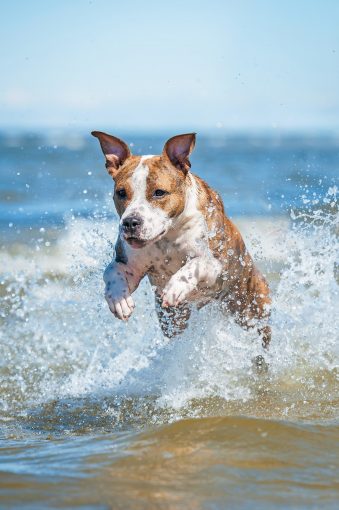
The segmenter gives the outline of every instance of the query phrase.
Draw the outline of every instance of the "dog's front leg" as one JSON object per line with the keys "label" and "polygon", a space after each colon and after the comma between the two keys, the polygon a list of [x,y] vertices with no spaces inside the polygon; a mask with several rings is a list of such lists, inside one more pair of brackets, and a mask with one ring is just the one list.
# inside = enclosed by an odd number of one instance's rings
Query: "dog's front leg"
{"label": "dog's front leg", "polygon": [[202,284],[207,287],[213,286],[221,273],[222,267],[220,262],[216,259],[212,257],[200,257],[192,258],[178,271],[170,279],[163,290],[162,295],[162,307],[177,306],[184,302],[191,293],[196,290],[198,285]]}
{"label": "dog's front leg", "polygon": [[156,311],[158,318],[160,326],[164,335],[169,338],[172,338],[181,333],[186,329],[189,318],[191,312],[189,307],[187,303],[185,303],[176,307],[166,308],[162,306],[161,298],[156,294],[155,301],[156,307]]}
{"label": "dog's front leg", "polygon": [[112,313],[118,318],[122,320],[127,320],[133,312],[135,306],[134,301],[131,295],[138,286],[143,276],[143,274],[136,268],[131,269],[128,265],[116,261],[112,261],[105,270],[103,278],[106,285],[105,290],[105,298]]}

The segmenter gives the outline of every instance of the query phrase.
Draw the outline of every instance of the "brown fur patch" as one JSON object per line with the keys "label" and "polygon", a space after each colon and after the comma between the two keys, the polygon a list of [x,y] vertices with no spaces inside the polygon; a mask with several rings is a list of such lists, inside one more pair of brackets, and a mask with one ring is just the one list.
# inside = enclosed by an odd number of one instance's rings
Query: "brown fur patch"
{"label": "brown fur patch", "polygon": [[[179,215],[183,210],[185,205],[186,179],[183,172],[174,168],[169,161],[159,155],[150,159],[145,162],[149,169],[149,172],[147,180],[147,189],[146,198],[152,205],[152,206],[161,208],[167,213],[169,217],[174,217]],[[154,198],[154,193],[158,188],[169,193],[159,198]]]}
{"label": "brown fur patch", "polygon": [[[116,174],[115,179],[114,195],[113,197],[117,212],[121,216],[129,204],[133,197],[133,193],[132,188],[130,181],[132,177],[135,170],[139,164],[142,156],[130,156],[125,162]],[[116,194],[116,190],[123,189],[126,191],[127,197],[124,199],[119,198]]]}
{"label": "brown fur patch", "polygon": [[[198,199],[198,206],[205,218],[210,235],[208,240],[210,249],[214,256],[222,263],[223,269],[222,277],[229,282],[227,293],[223,298],[228,310],[235,315],[237,321],[244,327],[251,327],[253,319],[266,320],[269,315],[269,309],[271,302],[268,285],[264,277],[254,265],[253,261],[237,228],[225,214],[223,204],[218,194],[213,190],[199,177],[195,176],[199,188]],[[267,347],[270,340],[270,328],[267,326],[261,330],[263,345]]]}

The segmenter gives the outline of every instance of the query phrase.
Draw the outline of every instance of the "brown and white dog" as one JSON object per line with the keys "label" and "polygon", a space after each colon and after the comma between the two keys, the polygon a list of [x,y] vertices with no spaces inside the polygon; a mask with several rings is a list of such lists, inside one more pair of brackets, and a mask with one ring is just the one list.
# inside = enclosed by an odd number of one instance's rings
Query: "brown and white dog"
{"label": "brown and white dog", "polygon": [[170,338],[184,329],[190,314],[190,302],[200,307],[213,300],[219,302],[222,309],[233,314],[237,322],[245,328],[256,327],[262,339],[263,346],[267,348],[270,341],[271,332],[268,323],[270,308],[269,288],[263,276],[254,265],[251,257],[238,230],[225,214],[221,197],[200,178],[190,171],[189,156],[195,145],[195,133],[175,136],[167,141],[161,155],[133,156],[127,144],[118,138],[95,130],[92,135],[99,139],[106,161],[106,168],[115,182],[114,200],[120,219],[119,235],[117,240],[115,258],[106,269],[104,275],[106,286],[105,295],[109,308],[118,319],[127,320],[133,312],[134,306],[132,295],[146,274],[155,291],[157,312],[162,330]]}

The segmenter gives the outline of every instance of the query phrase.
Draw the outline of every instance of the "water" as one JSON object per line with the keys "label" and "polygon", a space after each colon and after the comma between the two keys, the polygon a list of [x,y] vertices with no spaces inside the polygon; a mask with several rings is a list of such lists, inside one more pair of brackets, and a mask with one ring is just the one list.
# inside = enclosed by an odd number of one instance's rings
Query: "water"
{"label": "water", "polygon": [[[200,138],[193,159],[193,169],[222,193],[227,211],[240,228],[255,259],[270,281],[273,293],[272,345],[268,356],[269,372],[259,374],[252,366],[253,355],[262,351],[254,332],[245,332],[219,314],[212,304],[195,313],[182,338],[167,342],[162,336],[156,320],[152,294],[146,281],[136,292],[136,311],[127,325],[113,319],[103,298],[102,270],[111,257],[118,224],[109,194],[112,188],[95,140],[80,134],[50,132],[46,134],[3,134],[0,138],[1,153],[0,226],[1,231],[0,320],[0,506],[4,508],[164,508],[203,509],[244,508],[338,508],[338,359],[339,303],[338,218],[337,195],[339,160],[339,139],[334,137],[291,137],[287,138],[221,137]],[[166,136],[128,135],[124,136],[136,153],[158,153]]]}

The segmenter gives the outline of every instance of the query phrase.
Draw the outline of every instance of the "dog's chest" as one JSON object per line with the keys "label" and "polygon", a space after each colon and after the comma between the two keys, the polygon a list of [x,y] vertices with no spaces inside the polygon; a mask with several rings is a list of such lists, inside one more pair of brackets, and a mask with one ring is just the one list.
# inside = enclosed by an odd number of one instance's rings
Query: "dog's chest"
{"label": "dog's chest", "polygon": [[152,284],[158,287],[164,287],[173,274],[174,274],[191,259],[202,254],[208,249],[208,245],[205,224],[200,217],[189,222],[177,231],[173,231],[165,238],[153,245],[150,255],[150,268],[148,275]]}

